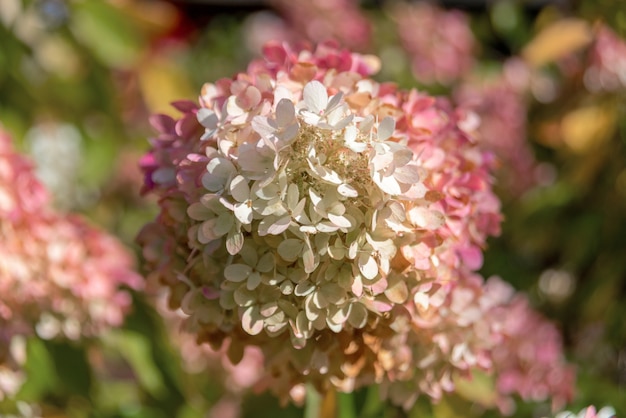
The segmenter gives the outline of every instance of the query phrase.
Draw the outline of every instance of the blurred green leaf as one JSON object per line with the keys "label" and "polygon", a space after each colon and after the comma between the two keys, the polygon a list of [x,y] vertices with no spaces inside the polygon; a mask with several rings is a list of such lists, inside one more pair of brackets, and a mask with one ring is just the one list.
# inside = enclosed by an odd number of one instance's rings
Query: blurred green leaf
{"label": "blurred green leaf", "polygon": [[91,49],[94,55],[104,63],[112,67],[127,68],[135,64],[143,43],[142,36],[133,24],[131,19],[108,2],[96,1],[74,2],[74,17],[71,22],[72,28],[77,38]]}
{"label": "blurred green leaf", "polygon": [[130,363],[142,387],[146,389],[150,394],[156,398],[162,397],[166,392],[166,388],[163,382],[163,377],[160,371],[152,361],[151,348],[151,342],[143,335],[127,330],[117,330],[110,333],[106,336],[106,343]]}

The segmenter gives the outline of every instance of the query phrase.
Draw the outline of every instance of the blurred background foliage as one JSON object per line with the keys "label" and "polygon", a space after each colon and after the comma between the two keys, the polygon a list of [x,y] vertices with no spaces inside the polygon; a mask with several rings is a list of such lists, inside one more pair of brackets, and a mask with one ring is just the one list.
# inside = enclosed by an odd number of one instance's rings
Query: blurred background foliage
{"label": "blurred background foliage", "polygon": [[[578,367],[578,395],[571,411],[590,404],[614,406],[619,416],[626,416],[626,88],[626,68],[621,67],[622,87],[615,89],[593,89],[586,85],[581,69],[599,25],[606,25],[623,38],[626,34],[626,9],[622,0],[502,0],[498,1],[460,0],[439,3],[439,7],[461,9],[467,16],[477,43],[470,78],[483,80],[502,73],[504,64],[512,57],[520,57],[530,74],[530,86],[523,97],[523,108],[511,117],[524,121],[523,140],[532,151],[539,171],[514,173],[511,183],[497,182],[505,216],[502,235],[489,243],[482,272],[485,276],[498,275],[529,295],[535,306],[557,323],[563,332],[567,356]],[[150,113],[176,113],[168,104],[175,99],[195,99],[203,83],[234,74],[259,54],[259,40],[276,30],[290,29],[284,1],[35,0],[1,0],[0,5],[0,121],[36,163],[42,179],[53,192],[58,209],[81,212],[131,246],[138,229],[156,214],[155,202],[138,196],[142,179],[136,164],[152,134],[148,121]],[[0,402],[0,416],[27,414],[28,404],[36,404],[45,417],[151,417],[176,418],[251,416],[333,416],[327,411],[308,411],[292,406],[281,408],[272,396],[232,390],[218,365],[192,370],[184,367],[166,324],[148,296],[136,294],[134,308],[124,327],[96,340],[79,343],[28,340],[27,382],[14,400]],[[402,48],[393,12],[399,1],[366,0],[357,5],[373,29],[369,42],[351,47],[380,56],[383,64],[379,79],[453,96],[462,82],[415,79],[410,55]],[[365,390],[324,400],[321,405],[343,417],[412,417],[499,416],[478,406],[489,394],[489,378],[478,376],[475,383],[433,407],[424,398],[409,413],[380,403],[374,390]],[[539,416],[548,412],[547,406],[520,404],[516,416]],[[530,179],[539,178],[520,193],[509,185]]]}

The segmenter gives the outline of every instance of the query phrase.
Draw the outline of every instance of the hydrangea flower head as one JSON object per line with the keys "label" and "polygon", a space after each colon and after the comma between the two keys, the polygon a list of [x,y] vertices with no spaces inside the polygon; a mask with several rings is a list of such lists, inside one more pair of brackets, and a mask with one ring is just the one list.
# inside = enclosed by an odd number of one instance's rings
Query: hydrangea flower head
{"label": "hydrangea flower head", "polygon": [[[239,359],[247,345],[261,348],[267,373],[262,382],[283,398],[298,398],[303,382],[311,382],[320,390],[335,388],[346,392],[373,382],[409,390],[388,392],[396,403],[408,405],[421,393],[437,399],[443,391],[452,390],[455,374],[468,375],[473,367],[493,370],[493,349],[500,339],[484,320],[482,279],[472,279],[470,289],[454,292],[482,263],[482,249],[488,236],[499,233],[500,205],[491,188],[492,155],[482,150],[463,128],[463,116],[446,101],[369,79],[380,65],[375,58],[343,51],[330,42],[311,50],[293,50],[286,45],[267,44],[264,60],[252,62],[246,72],[203,86],[198,105],[187,101],[173,104],[183,114],[178,120],[161,114],[151,120],[159,132],[142,163],[145,179],[144,191],[158,194],[161,210],[156,220],[146,226],[138,236],[150,276],[169,288],[169,308],[181,308],[186,315],[183,327],[201,343],[209,343],[216,349],[226,345],[229,359]],[[489,338],[463,344],[463,338],[475,331],[474,326]],[[464,313],[462,305],[476,303],[477,308]],[[505,306],[510,300],[501,296],[496,302]]]}
{"label": "hydrangea flower head", "polygon": [[14,151],[9,136],[0,131],[0,264],[0,338],[0,399],[9,386],[16,390],[18,386],[10,371],[17,373],[25,358],[17,339],[37,333],[41,338],[64,337],[74,339],[84,336],[94,336],[110,327],[119,326],[130,307],[131,297],[125,287],[139,289],[144,281],[132,270],[132,258],[117,240],[89,225],[79,217],[59,214],[50,208],[51,200],[46,190],[36,178],[33,168],[27,159]]}

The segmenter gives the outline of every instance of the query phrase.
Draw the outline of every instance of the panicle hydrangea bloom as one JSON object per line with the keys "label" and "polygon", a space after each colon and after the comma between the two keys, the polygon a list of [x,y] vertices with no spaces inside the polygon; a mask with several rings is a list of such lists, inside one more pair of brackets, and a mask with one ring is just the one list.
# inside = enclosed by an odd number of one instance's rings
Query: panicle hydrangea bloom
{"label": "panicle hydrangea bloom", "polygon": [[447,11],[426,2],[416,2],[412,4],[400,3],[391,10],[396,24],[401,43],[411,58],[413,72],[417,80],[423,83],[430,84],[437,83],[446,85],[451,84],[469,72],[474,64],[474,55],[476,48],[476,43],[466,15],[457,10]]}
{"label": "panicle hydrangea bloom", "polygon": [[49,208],[50,198],[43,186],[36,178],[31,163],[13,150],[9,136],[0,131],[0,253],[0,292],[3,296],[0,302],[0,339],[5,342],[0,347],[0,375],[4,367],[16,367],[24,361],[15,354],[15,338],[36,332],[41,338],[52,338],[60,335],[74,340],[82,335],[92,336],[109,327],[120,325],[131,301],[129,293],[120,286],[126,286],[137,289],[141,287],[142,279],[132,271],[132,258],[117,240],[94,228],[75,216],[60,215]]}
{"label": "panicle hydrangea bloom", "polygon": [[626,41],[620,37],[606,25],[600,25],[596,30],[594,41],[589,52],[588,59],[589,63],[584,75],[584,82],[587,88],[592,92],[605,91],[609,92],[623,90],[626,86]]}
{"label": "panicle hydrangea bloom", "polygon": [[[227,342],[227,356],[235,360],[247,345],[261,348],[267,372],[261,382],[281,397],[301,398],[303,382],[312,382],[320,391],[334,387],[345,392],[374,382],[383,384],[393,401],[408,406],[420,393],[436,398],[454,387],[453,376],[470,374],[472,368],[494,369],[494,352],[503,332],[485,319],[490,307],[509,304],[510,290],[498,298],[482,288],[482,279],[464,279],[482,265],[482,249],[488,236],[499,233],[500,205],[491,188],[492,155],[484,151],[463,128],[465,117],[446,101],[369,79],[379,65],[375,58],[349,53],[327,42],[312,50],[295,51],[284,45],[267,44],[264,60],[252,62],[247,72],[203,86],[199,106],[187,101],[174,104],[183,117],[155,116],[151,121],[159,133],[141,164],[145,175],[144,191],[158,194],[161,211],[156,220],[144,227],[139,236],[150,276],[170,289],[168,305],[187,314],[183,327],[200,341],[218,348]],[[464,301],[478,306],[465,312]]]}
{"label": "panicle hydrangea bloom", "polygon": [[469,79],[455,89],[454,97],[459,107],[468,113],[468,131],[476,130],[477,140],[487,149],[493,150],[499,160],[498,177],[500,185],[506,189],[510,195],[517,196],[536,184],[537,163],[527,138],[527,110],[526,95],[528,91],[529,71],[520,60],[510,60],[504,64],[503,72],[497,76],[482,80]]}
{"label": "panicle hydrangea bloom", "polygon": [[292,41],[297,40],[320,42],[334,39],[351,48],[364,49],[370,44],[372,31],[370,22],[361,12],[358,0],[320,0],[316,1],[300,0],[270,0],[269,4],[273,7],[284,17],[293,33],[290,37]]}

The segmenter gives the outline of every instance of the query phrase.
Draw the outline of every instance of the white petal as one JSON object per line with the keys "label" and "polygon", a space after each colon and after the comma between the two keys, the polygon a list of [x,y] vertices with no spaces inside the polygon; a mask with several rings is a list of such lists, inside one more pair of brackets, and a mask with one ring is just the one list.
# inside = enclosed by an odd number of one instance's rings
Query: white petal
{"label": "white petal", "polygon": [[234,199],[239,202],[242,203],[248,200],[250,196],[250,189],[247,181],[242,175],[238,175],[232,179],[230,185],[230,192]]}
{"label": "white petal", "polygon": [[235,117],[243,115],[245,112],[245,110],[241,108],[237,102],[237,97],[235,96],[229,96],[226,102],[226,107],[227,113],[231,116]]}
{"label": "white petal", "polygon": [[313,285],[309,280],[298,283],[295,288],[294,293],[297,296],[306,296],[313,292],[316,288],[314,284]]}
{"label": "white petal", "polygon": [[326,319],[326,323],[327,323],[329,329],[334,332],[337,333],[341,332],[342,328],[343,328],[343,324],[337,324],[331,321],[331,319],[327,317]]}
{"label": "white petal", "polygon": [[303,253],[303,258],[304,268],[306,273],[311,273],[315,270],[316,266],[315,259],[313,252],[310,246],[306,246]]}
{"label": "white petal", "polygon": [[280,141],[278,143],[277,147],[279,151],[286,147],[290,143],[293,138],[295,138],[299,131],[299,127],[298,123],[294,123],[287,126],[279,137]]}
{"label": "white petal", "polygon": [[241,323],[243,328],[248,334],[252,335],[256,335],[260,333],[263,329],[263,319],[259,312],[257,307],[251,306],[244,311],[242,317]]}
{"label": "white petal", "polygon": [[284,99],[288,99],[290,102],[292,98],[293,97],[290,91],[286,86],[280,85],[275,88],[274,93],[274,103],[276,108],[280,102]]}
{"label": "white petal", "polygon": [[312,112],[304,111],[301,114],[301,115],[305,123],[312,126],[317,126],[322,118],[317,114]]}
{"label": "white petal", "polygon": [[339,92],[331,97],[327,104],[325,106],[327,113],[333,111],[335,107],[339,105],[343,97],[343,93]]}
{"label": "white petal", "polygon": [[301,240],[297,239],[288,239],[280,243],[277,249],[278,253],[285,261],[292,262],[296,261],[302,252],[304,244]]}
{"label": "white petal", "polygon": [[191,219],[201,221],[207,219],[212,212],[204,205],[200,202],[196,202],[189,206],[187,210],[187,214]]}
{"label": "white petal", "polygon": [[400,182],[406,184],[414,184],[420,182],[419,167],[412,165],[405,165],[405,166],[398,168],[394,171],[393,176]]}
{"label": "white petal", "polygon": [[291,100],[287,99],[281,99],[276,108],[276,121],[279,127],[284,127],[288,125],[295,117],[295,109],[293,104]]}
{"label": "white petal", "polygon": [[436,229],[442,226],[445,222],[445,217],[441,212],[432,210],[422,207],[416,207],[411,209],[408,214],[410,221],[415,225],[421,228],[432,230]]}
{"label": "white petal", "polygon": [[271,271],[274,267],[275,266],[275,262],[274,255],[270,252],[268,252],[261,257],[256,266],[256,270],[259,271],[263,273],[267,273]]}
{"label": "white petal", "polygon": [[363,293],[363,284],[361,278],[361,276],[357,274],[354,278],[354,279],[351,286],[351,290],[354,295],[358,297],[361,297]]}
{"label": "white petal", "polygon": [[350,309],[353,304],[349,304],[340,308],[334,307],[334,309],[331,309],[331,312],[334,312],[329,315],[330,321],[331,319],[334,323],[341,324],[345,323],[348,319],[350,313]]}
{"label": "white petal", "polygon": [[[310,294],[305,300],[304,307],[305,307],[305,311],[307,318],[311,321],[316,321],[319,317],[320,319],[320,309],[315,306],[313,302],[313,295]],[[315,322],[313,325],[316,326]]]}
{"label": "white petal", "polygon": [[326,88],[318,81],[314,80],[306,84],[303,90],[303,98],[306,106],[309,111],[319,114],[322,111],[326,109],[328,102],[328,96]]}
{"label": "white petal", "polygon": [[285,231],[289,227],[291,220],[292,219],[288,216],[282,216],[269,226],[267,230],[267,233],[273,235],[278,235]]}
{"label": "white petal", "polygon": [[292,217],[297,220],[303,215],[304,208],[306,203],[306,198],[302,198],[294,208],[292,208]]}
{"label": "white petal", "polygon": [[393,133],[395,129],[395,120],[389,116],[387,116],[382,120],[378,126],[378,140],[383,141],[387,140]]}
{"label": "white petal", "polygon": [[356,189],[355,189],[351,186],[349,184],[343,183],[337,187],[337,192],[341,195],[345,197],[358,197],[358,193]]}
{"label": "white petal", "polygon": [[340,228],[337,226],[330,222],[324,221],[323,221],[316,224],[316,228],[319,232],[326,233],[331,233],[336,231]]}
{"label": "white petal", "polygon": [[414,155],[413,151],[399,144],[391,143],[387,142],[386,145],[393,145],[391,151],[393,154],[393,161],[396,167],[402,167],[410,163],[413,159]]}
{"label": "white petal", "polygon": [[254,131],[256,131],[262,138],[267,138],[273,135],[276,131],[276,127],[272,125],[272,121],[266,117],[256,115],[252,120],[251,125]]}
{"label": "white petal", "polygon": [[203,107],[198,110],[196,116],[199,123],[206,128],[211,129],[215,129],[217,126],[219,120],[216,114],[211,110]]}
{"label": "white petal", "polygon": [[376,172],[373,178],[374,182],[379,186],[382,191],[388,194],[393,195],[400,195],[402,192],[402,190],[396,179],[392,176],[383,176]]}
{"label": "white petal", "polygon": [[287,195],[287,207],[291,210],[292,210],[296,207],[298,203],[299,193],[298,186],[293,183],[288,186]]}
{"label": "white petal", "polygon": [[228,253],[232,255],[238,254],[243,246],[244,240],[243,234],[239,231],[231,231],[228,235],[226,241],[226,245]]}
{"label": "white petal", "polygon": [[252,222],[253,218],[253,211],[251,206],[248,201],[243,203],[237,204],[234,207],[234,213],[236,218],[244,225],[248,225]]}
{"label": "white petal", "polygon": [[357,302],[352,304],[352,307],[349,314],[348,321],[352,326],[358,329],[365,326],[367,322],[368,312],[364,305]]}
{"label": "white petal", "polygon": [[207,165],[207,173],[203,174],[202,181],[204,187],[213,192],[222,191],[225,187],[228,180],[236,171],[234,165],[228,160],[224,158],[219,157],[211,159]]}
{"label": "white petal", "polygon": [[407,286],[405,282],[399,279],[397,282],[389,286],[384,292],[385,296],[392,302],[398,304],[404,303],[407,299],[409,295]]}
{"label": "white petal", "polygon": [[228,280],[232,282],[241,282],[246,280],[252,271],[252,269],[250,266],[242,264],[231,264],[225,268],[224,273],[224,277]]}
{"label": "white petal", "polygon": [[222,214],[217,218],[215,223],[213,227],[213,232],[218,236],[222,236],[227,234],[231,230],[234,225],[234,217],[230,214],[226,212]]}
{"label": "white petal", "polygon": [[328,219],[335,225],[341,228],[348,228],[352,227],[352,225],[348,219],[346,217],[329,213],[328,215]]}
{"label": "white petal", "polygon": [[248,279],[246,283],[246,288],[250,290],[255,290],[261,282],[262,281],[262,277],[261,276],[258,272],[255,271],[250,274]]}
{"label": "white petal", "polygon": [[352,120],[354,115],[350,115],[346,117],[333,124],[332,128],[335,130],[341,130],[348,126]]}
{"label": "white petal", "polygon": [[374,125],[375,119],[373,115],[368,115],[360,122],[359,126],[359,130],[363,133],[369,133],[372,129]]}
{"label": "white petal", "polygon": [[372,280],[378,275],[378,265],[375,260],[371,255],[363,254],[359,257],[358,262],[359,270],[367,279]]}
{"label": "white petal", "polygon": [[429,295],[425,292],[420,292],[418,291],[414,296],[413,301],[414,299],[414,303],[423,309],[427,309],[429,307],[430,303],[430,299]]}

